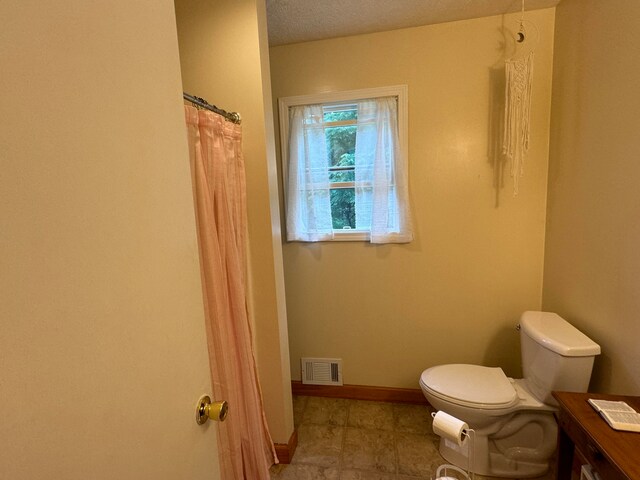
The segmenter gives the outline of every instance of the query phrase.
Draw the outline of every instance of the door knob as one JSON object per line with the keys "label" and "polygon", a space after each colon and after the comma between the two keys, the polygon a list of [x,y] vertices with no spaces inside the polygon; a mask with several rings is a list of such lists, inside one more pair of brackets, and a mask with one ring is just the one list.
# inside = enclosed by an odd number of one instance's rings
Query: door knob
{"label": "door knob", "polygon": [[226,419],[228,412],[228,403],[225,401],[212,402],[209,396],[205,395],[200,398],[196,407],[196,421],[198,425],[204,424],[209,419],[216,421],[223,421]]}

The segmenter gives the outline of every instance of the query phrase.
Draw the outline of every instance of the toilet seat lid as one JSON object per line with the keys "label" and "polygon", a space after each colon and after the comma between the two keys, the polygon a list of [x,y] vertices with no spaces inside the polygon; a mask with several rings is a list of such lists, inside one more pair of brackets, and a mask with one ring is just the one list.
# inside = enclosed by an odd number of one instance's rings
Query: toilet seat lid
{"label": "toilet seat lid", "polygon": [[433,367],[424,371],[421,376],[421,383],[435,394],[457,404],[480,408],[503,408],[515,404],[518,399],[516,391],[501,368],[488,367],[464,364],[450,364]]}

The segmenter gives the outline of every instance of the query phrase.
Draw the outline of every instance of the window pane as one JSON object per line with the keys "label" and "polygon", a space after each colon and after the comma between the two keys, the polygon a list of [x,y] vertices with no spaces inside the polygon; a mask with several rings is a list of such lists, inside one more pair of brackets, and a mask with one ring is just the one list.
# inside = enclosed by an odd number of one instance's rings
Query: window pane
{"label": "window pane", "polygon": [[355,182],[355,171],[356,170],[352,169],[345,170],[329,171],[329,178],[330,182],[334,183],[345,182]]}
{"label": "window pane", "polygon": [[324,112],[324,121],[327,122],[341,121],[350,120],[357,120],[357,111],[354,107],[340,110],[338,109],[327,111],[326,109]]}
{"label": "window pane", "polygon": [[355,164],[355,147],[357,126],[342,126],[340,127],[329,127],[325,128],[325,134],[327,149],[329,160],[329,166],[351,166]]}
{"label": "window pane", "polygon": [[331,189],[330,195],[331,197],[331,206],[333,229],[344,229],[345,227],[354,229],[356,225],[355,218],[355,188],[340,188],[338,189]]}

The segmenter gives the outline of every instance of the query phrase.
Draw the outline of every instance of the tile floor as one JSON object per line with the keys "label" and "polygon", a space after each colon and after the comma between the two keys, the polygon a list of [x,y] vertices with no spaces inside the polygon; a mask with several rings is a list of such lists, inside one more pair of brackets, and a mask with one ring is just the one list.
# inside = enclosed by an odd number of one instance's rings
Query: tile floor
{"label": "tile floor", "polygon": [[[432,433],[430,412],[426,406],[317,397],[295,396],[294,401],[294,419],[298,433],[298,445],[291,465],[274,465],[271,470],[271,479],[276,480],[404,480],[433,479],[438,466],[446,462],[438,453],[439,438]],[[552,480],[552,475],[539,480]],[[480,480],[488,477],[475,476]]]}

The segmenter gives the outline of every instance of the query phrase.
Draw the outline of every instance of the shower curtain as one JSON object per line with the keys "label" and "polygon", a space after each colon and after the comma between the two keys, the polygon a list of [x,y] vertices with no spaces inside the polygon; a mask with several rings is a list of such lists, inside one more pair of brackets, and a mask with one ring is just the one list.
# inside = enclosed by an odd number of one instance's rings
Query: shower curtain
{"label": "shower curtain", "polygon": [[241,127],[212,112],[184,106],[188,134],[191,168],[194,191],[206,324],[213,392],[216,400],[227,400],[230,408],[227,420],[218,425],[219,452],[222,480],[269,480],[269,466],[277,459],[266,422],[253,351],[251,330],[247,310],[246,287],[247,258],[246,253],[246,191],[244,165],[241,147]]}

